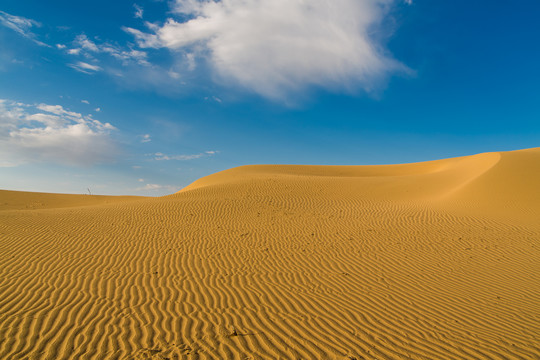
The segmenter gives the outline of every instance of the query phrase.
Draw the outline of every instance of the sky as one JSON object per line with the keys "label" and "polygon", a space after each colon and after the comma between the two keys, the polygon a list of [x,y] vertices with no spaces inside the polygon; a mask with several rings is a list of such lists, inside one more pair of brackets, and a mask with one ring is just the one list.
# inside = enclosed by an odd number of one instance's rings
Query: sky
{"label": "sky", "polygon": [[416,162],[488,152],[540,147],[540,65],[539,27],[540,3],[536,0],[499,1],[353,0],[142,0],[134,1],[0,0],[0,189],[84,194],[159,196],[174,193],[199,178],[228,168],[251,164],[372,165]]}

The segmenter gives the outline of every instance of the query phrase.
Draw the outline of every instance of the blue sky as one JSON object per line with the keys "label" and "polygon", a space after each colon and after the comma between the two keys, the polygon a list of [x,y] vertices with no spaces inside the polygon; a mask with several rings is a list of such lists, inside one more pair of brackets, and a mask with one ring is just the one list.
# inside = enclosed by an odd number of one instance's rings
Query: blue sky
{"label": "blue sky", "polygon": [[1,0],[0,7],[0,189],[55,192],[109,194],[161,195],[175,192],[200,177],[232,167],[248,164],[321,164],[352,165],[414,162],[492,151],[512,150],[540,146],[540,49],[538,45],[540,5],[539,1],[490,1],[294,0],[278,0],[74,1]]}

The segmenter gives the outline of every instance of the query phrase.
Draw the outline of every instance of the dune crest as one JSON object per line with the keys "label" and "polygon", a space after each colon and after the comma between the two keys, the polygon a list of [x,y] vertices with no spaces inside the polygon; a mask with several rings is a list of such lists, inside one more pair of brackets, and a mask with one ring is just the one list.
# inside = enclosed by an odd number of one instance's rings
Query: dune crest
{"label": "dune crest", "polygon": [[485,154],[413,164],[372,166],[316,166],[262,165],[237,167],[201,179],[175,194],[159,198],[101,197],[0,191],[0,359],[438,359],[540,359],[540,201],[540,148],[520,151]]}

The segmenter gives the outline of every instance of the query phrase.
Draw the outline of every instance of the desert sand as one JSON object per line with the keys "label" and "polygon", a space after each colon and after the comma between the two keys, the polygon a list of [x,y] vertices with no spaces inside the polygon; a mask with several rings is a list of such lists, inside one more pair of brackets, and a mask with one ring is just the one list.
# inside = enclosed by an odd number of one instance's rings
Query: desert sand
{"label": "desert sand", "polygon": [[234,168],[201,179],[174,195],[156,198],[66,195],[0,191],[0,359],[492,359],[540,359],[540,148],[510,152],[492,153],[413,164],[374,166],[303,166],[265,165]]}

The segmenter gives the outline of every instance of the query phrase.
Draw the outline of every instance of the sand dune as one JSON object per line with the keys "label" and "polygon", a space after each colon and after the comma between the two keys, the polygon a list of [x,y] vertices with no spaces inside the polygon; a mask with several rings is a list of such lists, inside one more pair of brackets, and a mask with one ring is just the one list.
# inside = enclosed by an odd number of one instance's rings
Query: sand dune
{"label": "sand dune", "polygon": [[0,359],[540,359],[540,148],[506,153],[493,153],[414,164],[379,166],[244,166],[202,178],[176,194],[159,198],[108,197],[0,192]]}
{"label": "sand dune", "polygon": [[0,190],[0,210],[22,210],[51,209],[87,206],[123,202],[141,199],[141,197],[131,196],[111,196],[89,195],[57,194]]}

